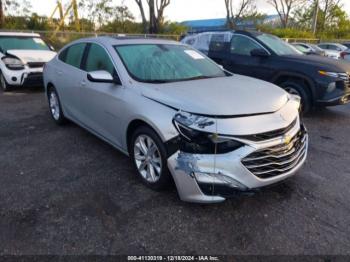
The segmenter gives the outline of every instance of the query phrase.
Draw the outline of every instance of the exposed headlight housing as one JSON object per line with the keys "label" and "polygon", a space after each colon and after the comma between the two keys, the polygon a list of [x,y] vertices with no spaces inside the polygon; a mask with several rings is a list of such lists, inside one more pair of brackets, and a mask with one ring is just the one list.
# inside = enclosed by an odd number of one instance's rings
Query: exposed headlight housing
{"label": "exposed headlight housing", "polygon": [[216,125],[215,121],[204,117],[199,116],[195,116],[187,113],[178,113],[174,118],[173,122],[180,135],[180,150],[185,153],[202,154],[223,154],[231,152],[243,146],[243,144],[229,137],[221,136],[217,134],[198,130],[189,126],[198,126],[199,128],[203,128],[209,125]]}
{"label": "exposed headlight housing", "polygon": [[21,60],[18,59],[13,57],[7,57],[9,56],[2,58],[2,60],[8,69],[13,70],[22,70],[24,69],[24,65]]}
{"label": "exposed headlight housing", "polygon": [[301,97],[297,95],[289,94],[288,93],[288,97],[290,101],[293,101],[297,103],[298,105],[298,110],[302,109],[301,108]]}

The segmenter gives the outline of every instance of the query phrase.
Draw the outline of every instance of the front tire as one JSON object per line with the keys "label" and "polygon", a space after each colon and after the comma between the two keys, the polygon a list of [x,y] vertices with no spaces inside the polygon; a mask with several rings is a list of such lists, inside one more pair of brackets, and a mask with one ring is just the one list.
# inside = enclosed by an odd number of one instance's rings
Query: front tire
{"label": "front tire", "polygon": [[5,78],[1,72],[0,74],[0,83],[1,89],[5,92],[11,91],[10,90],[10,86],[7,82]]}
{"label": "front tire", "polygon": [[171,181],[171,177],[167,167],[167,156],[166,149],[163,143],[156,133],[150,128],[145,126],[142,126],[135,131],[132,135],[129,150],[130,156],[132,159],[135,168],[142,182],[147,186],[152,189],[157,191],[162,190],[168,187]]}
{"label": "front tire", "polygon": [[281,87],[290,94],[297,95],[300,97],[301,97],[301,112],[305,114],[306,113],[307,113],[311,110],[312,106],[311,97],[305,84],[297,82],[298,81],[288,81],[281,83],[280,86]]}
{"label": "front tire", "polygon": [[66,119],[63,113],[59,97],[57,92],[55,88],[53,87],[51,87],[48,92],[48,99],[51,116],[55,123],[59,125],[62,125],[66,123]]}

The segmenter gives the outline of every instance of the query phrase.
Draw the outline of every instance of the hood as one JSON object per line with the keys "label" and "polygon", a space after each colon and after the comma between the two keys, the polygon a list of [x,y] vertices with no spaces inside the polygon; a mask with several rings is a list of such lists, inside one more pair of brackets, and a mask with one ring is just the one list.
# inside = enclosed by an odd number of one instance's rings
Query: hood
{"label": "hood", "polygon": [[52,51],[46,50],[8,50],[6,53],[10,55],[14,56],[18,58],[25,64],[27,64],[29,62],[48,62],[54,58],[56,54],[57,53]]}
{"label": "hood", "polygon": [[340,73],[350,72],[350,63],[342,60],[339,60],[327,57],[319,56],[296,55],[289,55],[287,56],[283,56],[286,60],[290,61],[297,62],[313,66],[317,68],[319,70],[323,70]]}
{"label": "hood", "polygon": [[238,75],[233,75],[235,76],[190,81],[186,81],[162,84],[140,84],[143,96],[165,105],[169,106],[175,109],[197,114],[211,116],[237,116],[261,114],[274,112],[278,110],[286,104],[288,100],[288,94],[280,88],[267,82],[244,76]]}

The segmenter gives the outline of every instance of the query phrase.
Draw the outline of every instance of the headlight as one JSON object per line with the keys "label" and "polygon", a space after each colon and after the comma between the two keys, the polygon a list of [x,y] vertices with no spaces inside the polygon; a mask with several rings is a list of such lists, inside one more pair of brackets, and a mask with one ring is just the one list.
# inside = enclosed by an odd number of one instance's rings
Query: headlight
{"label": "headlight", "polygon": [[192,127],[195,126],[203,129],[207,126],[217,124],[213,120],[204,117],[192,115],[187,113],[178,113],[174,118],[173,122],[180,135],[180,150],[183,152],[197,154],[224,154],[233,151],[244,145],[243,144],[228,137],[221,136],[217,134],[199,130]]}
{"label": "headlight", "polygon": [[24,69],[24,65],[19,59],[11,57],[5,57],[3,58],[2,59],[2,60],[6,66],[8,68],[12,70],[20,70]]}
{"label": "headlight", "polygon": [[319,73],[319,74],[323,76],[326,76],[334,78],[342,78],[344,74],[340,73],[333,72],[321,71],[323,70],[317,72]]}

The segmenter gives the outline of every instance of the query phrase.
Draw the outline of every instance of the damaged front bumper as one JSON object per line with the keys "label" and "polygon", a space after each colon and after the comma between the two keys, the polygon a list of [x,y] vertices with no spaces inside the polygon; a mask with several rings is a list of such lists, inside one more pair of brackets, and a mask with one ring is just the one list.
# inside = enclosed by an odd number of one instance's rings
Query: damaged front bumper
{"label": "damaged front bumper", "polygon": [[12,86],[23,86],[30,87],[34,86],[34,87],[43,85],[43,68],[41,67],[35,68],[31,68],[27,66],[22,70],[15,70],[3,69],[3,75],[5,78],[7,83]]}
{"label": "damaged front bumper", "polygon": [[202,203],[214,203],[221,202],[231,195],[235,195],[237,191],[248,192],[256,189],[274,184],[293,176],[306,160],[308,145],[308,134],[298,118],[293,127],[285,133],[275,138],[263,141],[256,141],[237,139],[243,142],[243,146],[231,152],[223,154],[191,154],[178,151],[168,158],[168,167],[174,179],[180,197],[183,201]]}

